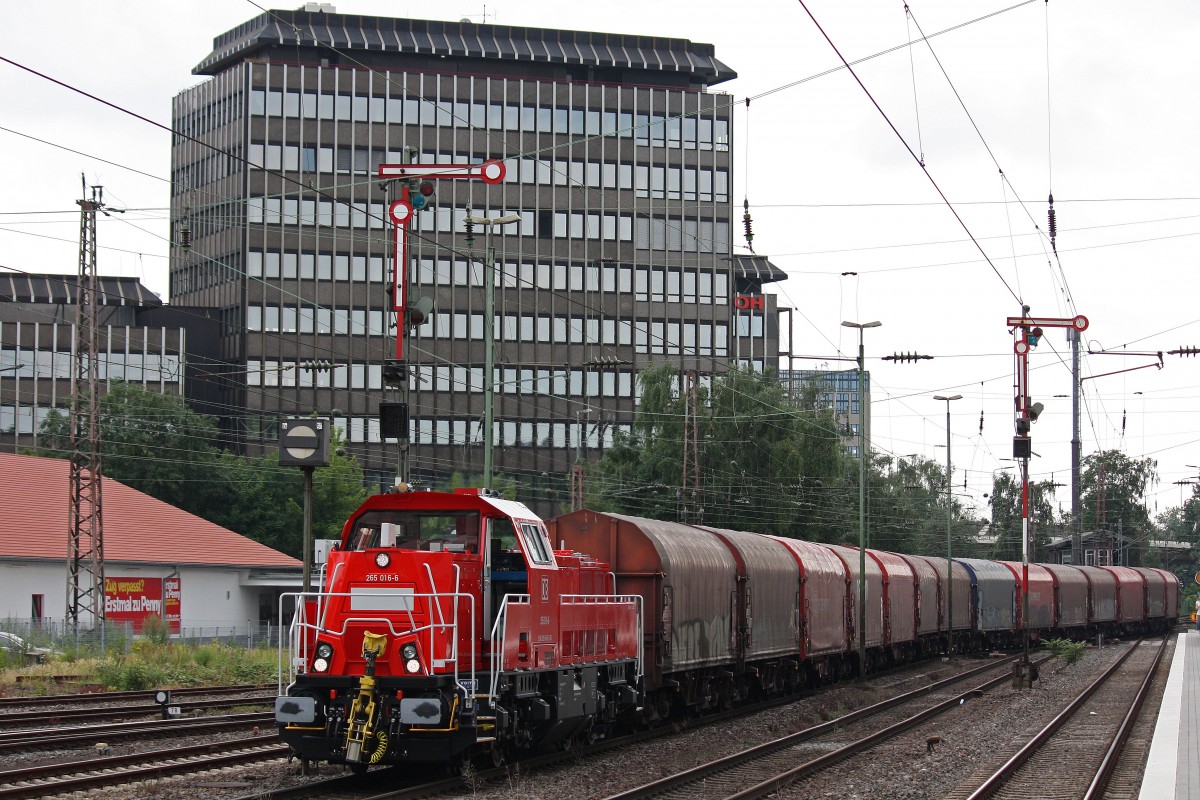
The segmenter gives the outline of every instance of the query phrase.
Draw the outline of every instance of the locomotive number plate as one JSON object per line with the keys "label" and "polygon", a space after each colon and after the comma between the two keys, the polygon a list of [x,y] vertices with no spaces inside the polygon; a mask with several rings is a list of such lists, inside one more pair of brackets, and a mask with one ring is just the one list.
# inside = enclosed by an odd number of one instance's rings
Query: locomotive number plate
{"label": "locomotive number plate", "polygon": [[401,577],[397,574],[387,573],[367,573],[365,577],[365,582],[394,582],[398,583]]}

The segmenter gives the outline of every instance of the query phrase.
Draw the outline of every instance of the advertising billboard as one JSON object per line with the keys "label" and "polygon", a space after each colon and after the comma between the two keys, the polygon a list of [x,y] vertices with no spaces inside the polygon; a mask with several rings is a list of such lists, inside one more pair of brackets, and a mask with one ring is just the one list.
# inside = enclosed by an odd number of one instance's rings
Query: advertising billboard
{"label": "advertising billboard", "polygon": [[168,624],[170,633],[176,634],[180,633],[181,613],[181,579],[176,577],[166,579],[147,577],[115,577],[105,576],[105,614],[107,621],[119,624],[129,623],[135,633],[140,633],[147,619],[151,617],[160,617]]}

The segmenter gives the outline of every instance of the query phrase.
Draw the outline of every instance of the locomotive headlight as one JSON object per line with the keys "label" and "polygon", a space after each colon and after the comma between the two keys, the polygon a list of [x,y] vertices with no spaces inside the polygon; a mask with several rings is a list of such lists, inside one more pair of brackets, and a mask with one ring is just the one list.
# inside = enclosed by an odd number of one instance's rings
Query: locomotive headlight
{"label": "locomotive headlight", "polygon": [[401,647],[401,654],[404,659],[411,661],[416,659],[418,654],[417,648],[415,644],[410,642]]}
{"label": "locomotive headlight", "polygon": [[321,642],[317,644],[316,655],[320,658],[328,660],[333,654],[333,649],[332,645],[326,642]]}
{"label": "locomotive headlight", "polygon": [[420,662],[414,658],[406,661],[405,667],[408,673],[415,674],[419,672],[421,668]]}
{"label": "locomotive headlight", "polygon": [[314,672],[326,672],[329,668],[329,661],[325,658],[317,657],[313,662],[313,668]]}
{"label": "locomotive headlight", "polygon": [[375,557],[375,562],[379,568],[386,568],[390,563],[390,556],[385,552],[378,552]]}

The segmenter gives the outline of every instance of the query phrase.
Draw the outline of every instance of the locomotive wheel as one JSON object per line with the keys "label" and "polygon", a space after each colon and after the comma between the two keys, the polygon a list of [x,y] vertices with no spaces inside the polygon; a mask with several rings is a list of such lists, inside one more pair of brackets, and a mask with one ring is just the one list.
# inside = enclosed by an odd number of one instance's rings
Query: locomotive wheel
{"label": "locomotive wheel", "polygon": [[451,776],[462,776],[470,765],[470,758],[466,752],[461,752],[452,756],[447,760],[445,769],[447,774]]}
{"label": "locomotive wheel", "polygon": [[505,745],[499,741],[491,742],[487,755],[493,768],[498,768],[503,766],[507,761],[507,754]]}

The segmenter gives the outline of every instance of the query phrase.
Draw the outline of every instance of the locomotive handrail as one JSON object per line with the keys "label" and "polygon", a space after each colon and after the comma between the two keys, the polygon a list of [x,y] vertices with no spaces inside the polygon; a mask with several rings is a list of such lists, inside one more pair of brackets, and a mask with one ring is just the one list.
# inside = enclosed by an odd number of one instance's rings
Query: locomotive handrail
{"label": "locomotive handrail", "polygon": [[641,679],[644,674],[644,631],[643,598],[639,595],[563,595],[561,601],[565,604],[581,601],[586,604],[590,603],[601,604],[633,604],[636,610],[637,678]]}
{"label": "locomotive handrail", "polygon": [[[473,595],[463,593],[418,593],[397,590],[380,596],[400,596],[413,601],[406,610],[408,625],[407,630],[397,630],[393,620],[386,617],[364,616],[350,616],[342,618],[340,629],[332,629],[323,622],[333,598],[349,598],[355,595],[351,592],[336,592],[284,593],[280,598],[293,597],[297,611],[290,623],[286,646],[281,637],[278,656],[279,675],[277,688],[280,694],[284,694],[284,652],[285,646],[289,656],[286,674],[288,685],[294,682],[299,667],[308,663],[308,637],[304,631],[312,630],[315,636],[323,632],[344,636],[351,625],[376,624],[384,626],[391,636],[413,635],[420,639],[427,633],[431,670],[434,655],[435,631],[447,630],[450,639],[454,682],[460,692],[467,693],[462,686],[458,653],[459,628],[457,611],[459,598],[464,597],[469,600],[470,631],[474,631],[476,612]],[[413,610],[418,599],[424,599],[430,604],[437,606],[439,620],[418,625]],[[324,612],[318,615],[322,622],[308,622],[305,601],[312,597]],[[478,655],[475,651],[475,637],[471,635],[470,678],[477,688]],[[446,622],[441,612],[441,601],[452,599],[456,612],[453,620]],[[280,628],[284,628],[283,609],[285,604],[280,602]]]}
{"label": "locomotive handrail", "polygon": [[[642,604],[643,598],[637,595],[599,595],[565,594],[560,597],[562,604],[625,605],[633,605],[636,612],[636,634],[635,639],[637,648],[636,677],[640,680],[644,675],[644,620]],[[499,678],[503,670],[504,646],[507,622],[507,613],[509,604],[530,603],[530,594],[506,594],[503,598],[492,628],[492,639],[493,645],[490,656],[491,680],[488,695],[489,703],[493,704],[497,698]]]}
{"label": "locomotive handrail", "polygon": [[[453,618],[457,621],[458,611],[458,604],[457,600],[461,586],[461,570],[458,564],[454,564],[455,581],[454,590],[449,596],[453,596]],[[431,567],[427,562],[423,564],[430,586],[434,589],[433,596],[439,596],[443,595],[438,591]],[[458,647],[457,634],[452,639],[449,657],[457,664],[458,656]],[[440,603],[434,603],[440,626],[447,626]],[[472,631],[474,630],[473,623],[474,615],[472,607]],[[431,653],[432,651],[432,637],[431,639]]]}
{"label": "locomotive handrail", "polygon": [[[322,610],[321,601],[321,593],[317,592],[317,609],[318,625],[322,630],[325,626],[325,619],[328,612],[328,604]],[[345,562],[339,562],[335,567],[329,582],[327,583],[323,581],[318,585],[323,586],[333,585],[339,570],[345,566]]]}
{"label": "locomotive handrail", "polygon": [[499,679],[503,666],[504,637],[506,632],[507,612],[510,601],[529,603],[530,599],[530,594],[506,594],[502,599],[492,629],[492,646],[489,660],[491,675],[488,696],[489,705],[494,705],[498,696],[497,692]]}

